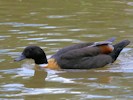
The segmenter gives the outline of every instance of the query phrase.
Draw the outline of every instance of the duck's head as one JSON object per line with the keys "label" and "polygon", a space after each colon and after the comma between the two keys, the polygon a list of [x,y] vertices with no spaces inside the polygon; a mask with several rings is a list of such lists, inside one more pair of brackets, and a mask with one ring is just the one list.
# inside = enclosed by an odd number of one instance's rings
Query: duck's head
{"label": "duck's head", "polygon": [[42,49],[40,47],[36,46],[29,46],[25,48],[20,56],[13,61],[19,61],[23,60],[27,58],[28,59],[33,59],[34,60],[36,64],[47,64],[48,62],[46,56],[46,55]]}

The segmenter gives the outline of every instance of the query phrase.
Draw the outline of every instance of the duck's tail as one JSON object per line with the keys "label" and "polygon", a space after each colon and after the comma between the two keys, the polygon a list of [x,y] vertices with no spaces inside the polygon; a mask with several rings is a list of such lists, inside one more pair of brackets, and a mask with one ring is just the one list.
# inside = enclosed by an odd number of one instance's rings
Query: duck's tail
{"label": "duck's tail", "polygon": [[112,56],[113,61],[111,62],[114,62],[116,60],[120,53],[123,49],[123,48],[127,46],[130,42],[129,40],[124,40],[120,42],[112,46],[114,46],[114,49],[112,53],[110,53],[111,58]]}

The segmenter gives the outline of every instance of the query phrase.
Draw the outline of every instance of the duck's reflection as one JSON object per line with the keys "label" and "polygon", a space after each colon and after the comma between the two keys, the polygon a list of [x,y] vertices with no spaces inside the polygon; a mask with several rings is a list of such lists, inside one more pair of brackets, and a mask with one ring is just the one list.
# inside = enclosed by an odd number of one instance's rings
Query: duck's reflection
{"label": "duck's reflection", "polygon": [[47,71],[46,70],[41,68],[35,67],[35,68],[30,70],[34,71],[33,76],[30,77],[28,81],[26,81],[25,86],[25,87],[32,88],[38,88],[45,87],[45,79],[47,76]]}
{"label": "duck's reflection", "polygon": [[52,70],[36,67],[35,68],[30,70],[34,71],[34,75],[29,77],[28,81],[25,82],[25,87],[30,88],[45,88],[46,85],[47,87],[46,83],[53,82],[60,83],[75,84],[79,85],[77,84],[81,84],[88,83],[86,84],[92,83],[109,84],[113,82],[113,81],[112,77],[121,76],[121,72],[117,73],[119,72],[113,73],[115,72],[109,72],[109,69],[103,69],[106,71],[97,70],[99,69],[95,70],[62,70],[58,71]]}

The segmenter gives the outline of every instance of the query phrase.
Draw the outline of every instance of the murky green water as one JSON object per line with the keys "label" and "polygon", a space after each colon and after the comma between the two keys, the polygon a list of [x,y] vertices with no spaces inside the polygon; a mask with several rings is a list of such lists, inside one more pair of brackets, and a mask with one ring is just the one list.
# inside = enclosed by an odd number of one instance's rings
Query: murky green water
{"label": "murky green water", "polygon": [[[130,0],[0,0],[0,65],[0,99],[3,100],[133,100],[133,51],[132,47],[133,43],[133,2]],[[117,37],[116,43],[117,42],[123,39],[128,39],[132,42],[128,47],[124,49],[117,61],[113,64],[100,69],[86,70],[64,70],[60,71],[48,70],[35,70],[31,68],[33,65],[33,61],[27,60],[17,63],[13,62],[13,59],[19,55],[23,49],[25,47],[29,45],[37,45],[41,46],[49,57],[62,47],[77,43],[84,42],[105,40],[111,37]]]}

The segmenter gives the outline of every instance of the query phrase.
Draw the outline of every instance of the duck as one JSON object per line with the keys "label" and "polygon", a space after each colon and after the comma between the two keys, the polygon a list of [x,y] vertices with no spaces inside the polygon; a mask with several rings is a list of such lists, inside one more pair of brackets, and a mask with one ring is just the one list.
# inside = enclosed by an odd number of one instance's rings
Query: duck
{"label": "duck", "polygon": [[131,42],[128,40],[123,40],[113,45],[112,43],[114,42],[116,38],[113,37],[109,39],[104,41],[94,42],[79,43],[71,45],[72,46],[67,46],[59,50],[53,55],[48,59],[47,58],[45,53],[41,47],[34,45],[27,46],[22,52],[20,56],[14,59],[15,62],[21,61],[25,59],[33,59],[36,65],[37,65],[44,68],[55,69],[87,69],[100,68],[105,66],[111,63],[114,63],[123,49]]}

